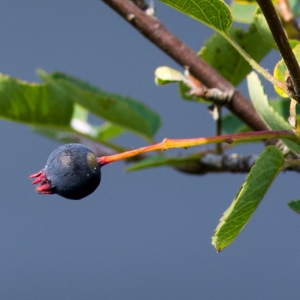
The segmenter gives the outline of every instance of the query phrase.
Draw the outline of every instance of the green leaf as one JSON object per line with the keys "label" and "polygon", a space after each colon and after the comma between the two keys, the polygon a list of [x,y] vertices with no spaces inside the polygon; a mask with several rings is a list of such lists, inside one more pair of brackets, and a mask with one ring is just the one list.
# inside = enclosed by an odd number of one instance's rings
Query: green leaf
{"label": "green leaf", "polygon": [[[78,141],[79,137],[89,139],[101,143],[118,151],[123,150],[122,148],[107,142],[108,135],[102,137],[101,129],[94,127],[87,122],[88,111],[82,107],[74,103],[68,93],[54,83],[50,81],[41,84],[24,82],[14,78],[0,74],[0,118],[11,121],[24,123],[30,125],[34,131],[47,137],[53,139],[60,141],[69,142]],[[116,127],[113,135],[116,136]],[[122,132],[119,128],[118,135]],[[112,132],[109,134],[112,136]]]}
{"label": "green leaf", "polygon": [[[285,63],[281,59],[275,66],[273,74],[275,78],[282,82],[285,82],[285,78],[287,69]],[[276,86],[274,86],[274,88],[276,92],[280,97],[287,98],[289,97],[284,91],[280,89]]]}
{"label": "green leaf", "polygon": [[[275,78],[282,82],[285,82],[286,72],[287,72],[287,68],[282,58],[276,65],[274,69],[274,73],[273,73]],[[296,57],[297,62],[300,64],[300,46],[298,43],[292,50]],[[282,97],[287,98],[288,98],[288,95],[280,89],[278,87],[274,86],[276,93]]]}
{"label": "green leaf", "polygon": [[118,137],[119,136],[124,133],[123,129],[120,127],[113,124],[109,122],[105,122],[104,124],[99,127],[94,127],[97,133],[97,137],[102,139],[107,140]]}
{"label": "green leaf", "polygon": [[92,125],[88,122],[88,111],[84,108],[77,104],[74,104],[73,114],[70,125],[66,127],[58,129],[56,128],[45,128],[45,126],[34,127],[33,130],[38,133],[46,136],[49,138],[57,140],[63,142],[80,142],[83,138],[92,140],[98,143],[106,145],[115,150],[120,151],[122,148],[107,142],[108,140],[119,136],[125,132],[120,127],[110,123],[106,122],[100,126],[96,126]]}
{"label": "green leaf", "polygon": [[43,81],[47,82],[51,82],[58,88],[68,93],[73,101],[77,103],[94,114],[118,126],[133,132],[151,141],[158,130],[161,124],[160,118],[158,114],[144,104],[132,98],[106,92],[95,87],[86,82],[65,74],[57,72],[48,75],[40,71],[39,74]]}
{"label": "green leaf", "polygon": [[254,23],[260,35],[259,43],[263,42],[263,43],[268,45],[269,47],[277,49],[277,47],[274,41],[274,39],[268,25],[266,20],[264,16],[260,10],[258,10],[254,17]]}
{"label": "green leaf", "polygon": [[290,45],[290,46],[293,50],[296,46],[300,45],[300,41],[295,39],[289,39],[288,41]]}
{"label": "green leaf", "polygon": [[[223,38],[220,34],[216,33],[208,40],[198,54],[203,59],[208,63],[224,77],[235,86],[239,84],[244,79],[247,74],[251,72],[252,68],[249,64],[228,41]],[[260,33],[255,25],[251,25],[247,31],[245,31],[241,28],[231,28],[229,31],[230,36],[255,60],[259,62],[271,49],[270,45],[264,43]],[[260,40],[260,44],[257,48],[257,40]]]}
{"label": "green leaf", "polygon": [[[252,72],[248,76],[247,80],[250,97],[253,104],[257,112],[260,116],[269,129],[274,130],[291,130],[290,124],[281,117],[272,107],[269,103],[268,99],[265,93],[258,76],[256,73]],[[291,150],[295,152],[300,152],[300,146],[294,143],[289,140],[283,140],[284,144]]]}
{"label": "green leaf", "polygon": [[[222,122],[222,126],[223,132],[229,134],[231,133],[248,132],[253,130],[237,117],[231,113],[228,113],[223,117]],[[289,111],[290,101],[287,99],[282,98],[278,98],[269,102],[270,106],[271,105],[275,112],[276,112],[285,119],[288,119],[289,115]]]}
{"label": "green leaf", "polygon": [[178,88],[179,96],[183,99],[190,101],[197,101],[197,98],[193,95],[190,94],[191,89],[190,88],[190,87],[185,84],[186,83],[180,82],[178,84]]}
{"label": "green leaf", "polygon": [[287,120],[288,119],[290,115],[289,112],[290,104],[290,100],[286,98],[279,98],[269,101],[269,103],[276,112],[285,120]]}
{"label": "green leaf", "polygon": [[250,3],[244,2],[238,3],[240,2],[233,1],[231,5],[231,11],[233,18],[234,21],[237,22],[242,23],[249,24],[253,22],[254,15],[256,11],[258,6],[257,3]]}
{"label": "green leaf", "polygon": [[232,23],[232,18],[230,10],[228,6],[224,1],[220,0],[195,0],[191,1],[181,0],[159,0],[166,4],[199,21],[204,23],[215,30],[220,30],[226,34]]}
{"label": "green leaf", "polygon": [[294,200],[289,202],[288,201],[288,206],[294,211],[299,214],[300,214],[300,200]]}
{"label": "green leaf", "polygon": [[299,0],[289,0],[289,2],[291,10],[295,17],[299,15],[300,13],[300,4]]}
{"label": "green leaf", "polygon": [[100,126],[94,126],[88,123],[88,111],[79,105],[74,103],[73,115],[70,124],[68,124],[63,127],[57,127],[41,125],[35,125],[31,126],[33,131],[37,133],[45,136],[48,138],[56,140],[60,142],[69,143],[76,142],[85,144],[85,141],[88,139],[100,144],[102,144],[119,152],[125,151],[125,149],[112,143],[108,142],[108,140],[116,137],[124,133],[122,128],[108,122],[105,123]]}
{"label": "green leaf", "polygon": [[162,67],[158,67],[155,71],[155,81],[157,85],[163,85],[175,82],[181,82],[186,80],[185,76],[180,72],[172,68],[165,66],[160,66]]}
{"label": "green leaf", "polygon": [[[222,128],[223,132],[228,134],[233,133],[235,133],[248,132],[253,130],[232,113],[227,113],[222,119]],[[269,103],[274,110],[276,112],[285,119],[288,119],[289,115],[289,111],[290,101],[287,99],[281,98],[277,98],[279,99],[271,100]],[[300,123],[300,118],[299,121]]]}
{"label": "green leaf", "polygon": [[[158,156],[151,156],[127,168],[126,167],[126,171],[135,171],[144,169],[152,167],[165,166],[177,166],[187,162],[194,161],[195,159],[196,158],[188,157],[184,158],[178,157],[167,157],[160,155],[156,155]],[[198,159],[199,161],[199,157],[198,155]]]}
{"label": "green leaf", "polygon": [[[46,137],[60,142],[67,143],[73,143],[73,142],[85,144],[89,140],[99,144],[101,144],[118,152],[122,152],[126,151],[126,149],[110,142],[108,140],[105,136],[103,138],[100,134],[99,136],[82,132],[78,131],[71,127],[67,126],[63,128],[59,128],[43,126],[38,126],[36,125],[31,127],[33,131]],[[92,125],[87,124],[88,127]]]}
{"label": "green leaf", "polygon": [[12,121],[24,123],[31,125],[38,125],[60,127],[69,126],[73,112],[73,103],[71,99],[63,89],[50,82],[43,84],[30,83],[19,80],[6,75],[0,74],[0,118]]}
{"label": "green leaf", "polygon": [[284,158],[282,153],[276,146],[269,146],[263,151],[252,168],[245,181],[229,208],[224,213],[216,229],[212,239],[212,243],[218,252],[221,251],[232,242],[244,227],[258,206],[273,181],[276,177],[284,163]]}
{"label": "green leaf", "polygon": [[229,113],[223,117],[222,122],[222,129],[224,132],[225,133],[229,134],[234,133],[238,133],[243,132],[252,131],[250,127],[248,126],[236,116],[230,113]]}
{"label": "green leaf", "polygon": [[72,118],[75,119],[81,120],[82,121],[87,122],[88,118],[88,111],[84,108],[81,106],[77,104],[74,104],[74,109]]}

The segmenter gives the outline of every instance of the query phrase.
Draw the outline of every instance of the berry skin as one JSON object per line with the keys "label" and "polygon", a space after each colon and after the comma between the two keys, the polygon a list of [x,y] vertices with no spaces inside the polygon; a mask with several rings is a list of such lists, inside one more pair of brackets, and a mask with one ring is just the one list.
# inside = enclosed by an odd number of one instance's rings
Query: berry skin
{"label": "berry skin", "polygon": [[74,143],[75,144],[70,144],[62,145],[51,153],[47,161],[46,167],[39,172],[30,176],[30,178],[37,178],[31,183],[34,184],[40,183],[36,190],[39,194],[57,194],[68,199],[79,200],[91,194],[99,186],[101,179],[101,172],[100,167],[94,154],[89,148],[83,145]]}

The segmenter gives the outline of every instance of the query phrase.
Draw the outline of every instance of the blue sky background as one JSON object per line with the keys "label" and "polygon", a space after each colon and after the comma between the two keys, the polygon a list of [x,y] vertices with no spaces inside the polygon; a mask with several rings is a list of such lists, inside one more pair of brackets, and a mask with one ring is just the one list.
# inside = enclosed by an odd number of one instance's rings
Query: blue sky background
{"label": "blue sky background", "polygon": [[[253,217],[232,245],[218,255],[211,245],[211,236],[223,212],[230,204],[246,175],[219,174],[202,177],[185,175],[168,168],[156,168],[145,171],[126,173],[122,161],[103,168],[101,185],[95,193],[81,201],[70,201],[57,196],[42,196],[35,193],[28,176],[44,167],[47,157],[59,144],[31,132],[28,127],[0,120],[0,127],[0,242],[0,299],[173,299],[296,299],[299,295],[299,235],[300,217],[287,207],[286,202],[300,197],[298,186],[299,174],[281,173]],[[157,136],[157,142],[166,137],[177,138],[214,135],[214,125],[205,106],[183,101],[178,97],[176,86],[156,87],[153,76],[155,68],[164,64],[181,69],[101,1],[65,1],[9,0],[0,4],[0,72],[31,82],[36,81],[35,70],[40,67],[48,72],[59,70],[86,80],[106,90],[121,93],[142,100],[162,115],[163,125]],[[157,15],[169,29],[175,33],[197,52],[213,31],[162,4],[156,3]],[[134,148],[144,145],[143,141],[129,134],[118,140],[127,147]],[[236,148],[243,153],[258,153],[264,148],[258,144],[253,146]],[[275,54],[262,63],[271,71],[279,56]],[[244,83],[241,90],[247,95]],[[182,149],[170,153],[184,153]],[[269,85],[268,90],[275,95]]]}

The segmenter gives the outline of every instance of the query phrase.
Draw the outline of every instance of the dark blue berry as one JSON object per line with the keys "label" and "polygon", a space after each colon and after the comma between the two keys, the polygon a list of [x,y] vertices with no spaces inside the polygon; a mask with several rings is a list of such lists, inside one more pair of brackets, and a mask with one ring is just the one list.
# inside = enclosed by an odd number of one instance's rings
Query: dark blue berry
{"label": "dark blue berry", "polygon": [[47,161],[45,168],[38,173],[31,175],[30,178],[36,178],[32,184],[41,183],[36,189],[37,192],[43,194],[53,194],[55,193],[65,198],[77,200],[84,198],[90,194],[99,186],[101,179],[101,171],[97,159],[92,151],[86,146],[79,144],[67,144],[59,147],[51,153]]}

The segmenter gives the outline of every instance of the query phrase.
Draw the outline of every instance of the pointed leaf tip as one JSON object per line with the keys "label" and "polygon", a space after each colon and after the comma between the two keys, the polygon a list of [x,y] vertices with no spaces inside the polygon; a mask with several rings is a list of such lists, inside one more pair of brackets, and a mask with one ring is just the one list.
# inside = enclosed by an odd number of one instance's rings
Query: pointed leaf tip
{"label": "pointed leaf tip", "polygon": [[212,238],[212,244],[217,250],[219,252],[229,245],[236,237],[245,226],[263,198],[271,184],[283,166],[284,160],[282,152],[276,146],[268,146],[261,154],[252,168],[244,183],[240,189],[231,205],[224,213],[218,225]]}
{"label": "pointed leaf tip", "polygon": [[300,200],[295,200],[291,201],[287,203],[290,209],[291,209],[298,214],[300,214]]}
{"label": "pointed leaf tip", "polygon": [[225,32],[226,34],[232,23],[232,17],[230,9],[228,5],[222,0],[196,0],[192,1],[180,0],[159,0],[162,2],[201,22],[205,23],[208,26],[218,31]]}

